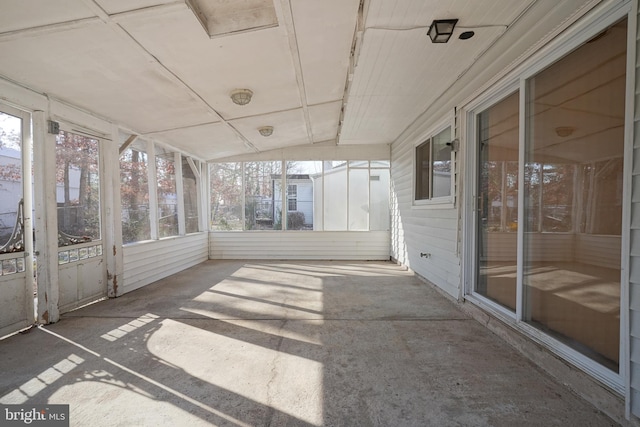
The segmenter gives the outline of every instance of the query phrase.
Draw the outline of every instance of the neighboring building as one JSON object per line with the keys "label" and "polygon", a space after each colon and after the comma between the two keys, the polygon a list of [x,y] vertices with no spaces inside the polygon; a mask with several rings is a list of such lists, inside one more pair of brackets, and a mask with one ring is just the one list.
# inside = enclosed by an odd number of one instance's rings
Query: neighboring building
{"label": "neighboring building", "polygon": [[[314,185],[312,180],[308,174],[291,174],[286,176],[286,197],[285,201],[287,220],[287,229],[313,229],[314,221],[313,209],[314,203]],[[282,201],[283,194],[282,193],[281,175],[272,175],[273,189],[273,206],[276,206],[275,200]],[[278,213],[274,211],[274,216],[277,217]]]}

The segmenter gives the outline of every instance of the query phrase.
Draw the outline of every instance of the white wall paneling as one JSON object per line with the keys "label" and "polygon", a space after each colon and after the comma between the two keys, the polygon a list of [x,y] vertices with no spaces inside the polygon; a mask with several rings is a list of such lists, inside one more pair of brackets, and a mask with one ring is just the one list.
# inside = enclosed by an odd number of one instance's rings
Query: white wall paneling
{"label": "white wall paneling", "polygon": [[252,231],[248,232],[209,232],[210,238],[209,255],[210,259],[298,259],[321,260],[389,260],[390,235],[388,231],[335,231],[290,231],[286,232],[272,231]]}
{"label": "white wall paneling", "polygon": [[208,233],[199,233],[153,241],[142,242],[123,246],[124,266],[122,284],[119,288],[120,295],[139,288],[207,260],[208,256]]}

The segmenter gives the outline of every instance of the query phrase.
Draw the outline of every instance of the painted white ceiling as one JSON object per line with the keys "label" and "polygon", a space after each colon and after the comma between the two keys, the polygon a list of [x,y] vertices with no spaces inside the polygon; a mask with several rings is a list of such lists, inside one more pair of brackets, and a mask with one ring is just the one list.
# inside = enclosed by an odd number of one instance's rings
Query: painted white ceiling
{"label": "painted white ceiling", "polygon": [[[3,0],[0,9],[0,76],[102,116],[138,134],[171,145],[205,160],[294,146],[391,143],[483,57],[501,54],[491,49],[503,36],[517,40],[523,35],[538,41],[549,29],[542,26],[538,34],[518,34],[510,27],[528,13],[561,21],[589,1],[565,0],[559,16],[555,0],[449,0],[346,0],[247,0],[210,2],[191,0]],[[425,32],[433,19],[458,18],[459,22],[451,42],[441,45],[431,44]],[[216,10],[247,28],[264,25],[263,29],[239,32],[230,27],[231,34],[212,34],[191,7],[209,15],[210,24],[220,17]],[[247,106],[236,106],[229,98],[230,91],[246,87],[255,93]],[[456,37],[471,26],[476,35],[466,42]],[[256,129],[268,125],[274,127],[273,135],[263,138]],[[275,13],[277,26],[266,23],[264,16]],[[513,59],[523,52],[513,51]]]}

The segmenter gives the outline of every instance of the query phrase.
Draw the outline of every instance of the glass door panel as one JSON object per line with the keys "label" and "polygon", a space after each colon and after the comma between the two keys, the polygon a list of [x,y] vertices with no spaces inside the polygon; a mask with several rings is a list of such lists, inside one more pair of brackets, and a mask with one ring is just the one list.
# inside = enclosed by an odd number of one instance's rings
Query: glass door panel
{"label": "glass door panel", "polygon": [[60,314],[106,296],[106,267],[104,262],[101,226],[101,180],[99,164],[100,141],[96,138],[61,130],[56,139],[56,190],[58,226],[58,247],[59,304]]}
{"label": "glass door panel", "polygon": [[477,116],[479,133],[476,220],[476,292],[513,311],[516,307],[517,251],[517,212],[519,129],[519,98],[516,92],[483,112]]}
{"label": "glass door panel", "polygon": [[28,141],[29,137],[30,119],[29,114],[4,106],[0,106],[0,315],[0,337],[31,325],[34,320],[34,293],[36,289],[33,272],[33,260],[31,246],[32,230],[30,222],[32,216],[30,211],[32,204],[30,198],[31,177],[29,173],[31,156]]}
{"label": "glass door panel", "polygon": [[527,138],[525,142],[524,223],[524,315],[526,321],[578,351],[617,372],[619,360],[620,304],[620,283],[626,66],[626,20],[609,28],[572,53],[538,74],[528,82]]}

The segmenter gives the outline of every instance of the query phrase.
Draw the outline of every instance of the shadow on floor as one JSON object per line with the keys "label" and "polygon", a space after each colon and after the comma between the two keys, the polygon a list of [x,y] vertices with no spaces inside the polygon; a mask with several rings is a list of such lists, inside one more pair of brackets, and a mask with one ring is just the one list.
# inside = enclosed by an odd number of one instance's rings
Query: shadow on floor
{"label": "shadow on floor", "polygon": [[152,425],[307,426],[468,426],[557,425],[604,426],[616,424],[554,381],[479,324],[470,319],[430,287],[396,264],[380,262],[248,262],[210,261],[113,300],[104,301],[64,315],[60,322],[0,341],[0,365],[4,374],[0,379],[0,403],[70,404],[71,425],[112,426]]}

